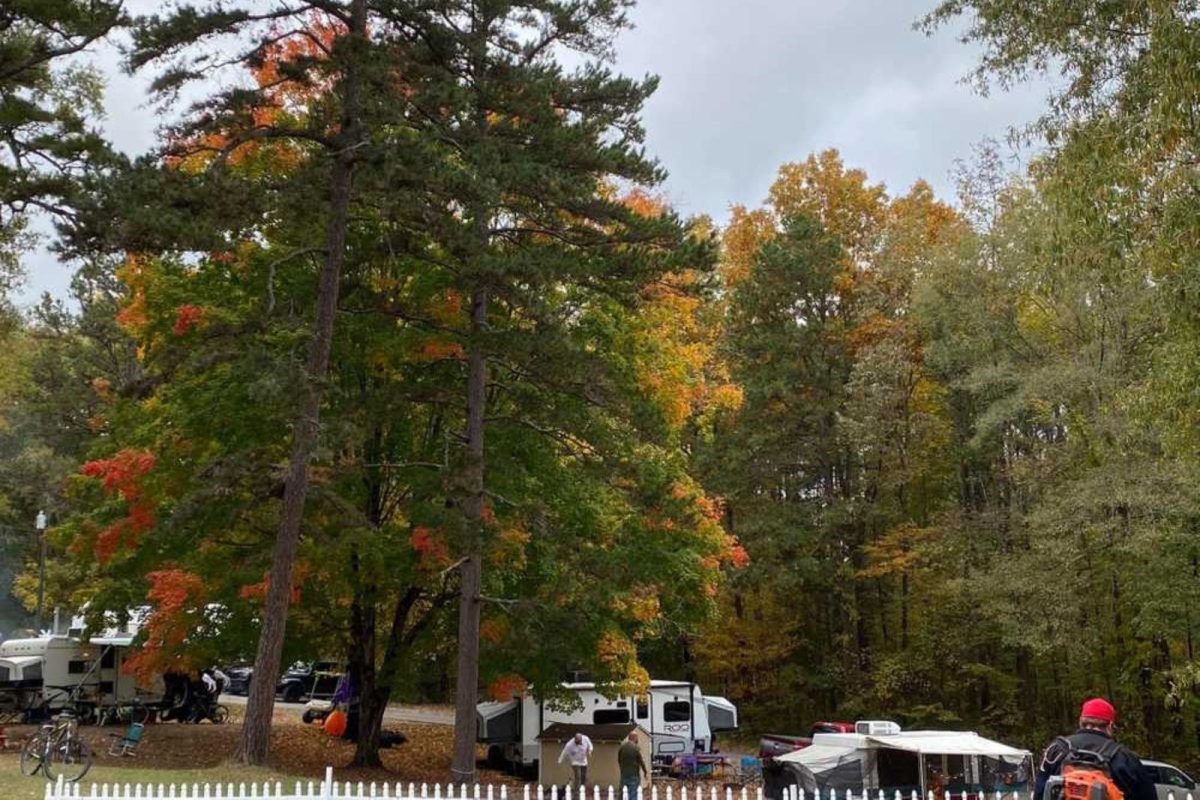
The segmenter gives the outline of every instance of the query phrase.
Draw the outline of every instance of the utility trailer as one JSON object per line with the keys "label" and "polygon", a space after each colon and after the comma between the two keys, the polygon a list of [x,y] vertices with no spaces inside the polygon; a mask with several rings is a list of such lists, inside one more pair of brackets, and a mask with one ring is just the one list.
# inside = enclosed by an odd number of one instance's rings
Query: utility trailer
{"label": "utility trailer", "polygon": [[655,679],[642,697],[631,695],[608,697],[597,690],[594,683],[568,683],[561,686],[569,696],[567,700],[539,701],[528,691],[507,701],[479,703],[477,707],[477,741],[488,745],[488,765],[529,777],[537,776],[541,751],[540,735],[554,724],[587,725],[636,724],[650,733],[652,757],[656,762],[667,763],[682,754],[715,752],[716,733],[737,730],[737,707],[725,698],[703,695],[695,683]]}

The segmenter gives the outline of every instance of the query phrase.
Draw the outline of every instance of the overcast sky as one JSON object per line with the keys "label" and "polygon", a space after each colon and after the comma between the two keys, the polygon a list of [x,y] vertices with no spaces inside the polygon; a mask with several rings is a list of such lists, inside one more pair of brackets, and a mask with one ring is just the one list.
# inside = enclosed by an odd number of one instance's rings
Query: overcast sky
{"label": "overcast sky", "polygon": [[[684,214],[708,213],[721,222],[732,204],[760,204],[779,166],[830,146],[839,149],[848,165],[865,169],[870,176],[899,194],[920,177],[928,180],[945,199],[953,199],[951,172],[957,159],[970,159],[973,146],[988,137],[1003,139],[1010,127],[1030,121],[1043,107],[1044,89],[1037,85],[982,98],[960,82],[978,58],[975,50],[958,43],[949,29],[929,38],[911,27],[937,0],[642,0],[632,15],[636,26],[618,40],[618,68],[629,75],[658,74],[662,84],[644,111],[649,150],[670,172],[665,192]],[[144,79],[121,75],[113,50],[102,50],[93,56],[108,75],[105,128],[117,146],[129,153],[143,152],[154,143],[156,118],[144,100]],[[23,297],[29,302],[45,291],[64,294],[71,271],[42,250],[27,259],[29,278]],[[135,8],[152,0],[135,0]]]}

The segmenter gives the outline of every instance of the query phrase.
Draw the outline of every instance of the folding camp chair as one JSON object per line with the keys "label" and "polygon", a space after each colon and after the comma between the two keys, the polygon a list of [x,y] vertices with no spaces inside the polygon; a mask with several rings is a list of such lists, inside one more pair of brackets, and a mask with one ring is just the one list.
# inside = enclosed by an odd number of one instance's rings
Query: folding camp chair
{"label": "folding camp chair", "polygon": [[135,756],[145,726],[141,723],[132,723],[127,731],[123,734],[109,734],[113,740],[107,753],[111,756]]}

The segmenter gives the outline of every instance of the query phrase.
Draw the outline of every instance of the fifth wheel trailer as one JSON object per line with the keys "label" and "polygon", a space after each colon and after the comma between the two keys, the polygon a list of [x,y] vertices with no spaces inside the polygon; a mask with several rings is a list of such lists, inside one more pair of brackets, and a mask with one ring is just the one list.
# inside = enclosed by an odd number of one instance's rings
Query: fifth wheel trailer
{"label": "fifth wheel trailer", "polygon": [[679,754],[714,751],[715,734],[738,729],[737,708],[729,701],[720,697],[704,696],[694,682],[654,680],[647,694],[608,697],[597,690],[594,683],[567,683],[560,688],[574,695],[574,702],[539,702],[529,691],[508,701],[479,703],[477,707],[477,741],[488,745],[488,761],[495,768],[506,767],[527,775],[536,775],[541,749],[538,737],[554,723],[570,725],[636,724],[651,734],[653,759],[667,762]]}

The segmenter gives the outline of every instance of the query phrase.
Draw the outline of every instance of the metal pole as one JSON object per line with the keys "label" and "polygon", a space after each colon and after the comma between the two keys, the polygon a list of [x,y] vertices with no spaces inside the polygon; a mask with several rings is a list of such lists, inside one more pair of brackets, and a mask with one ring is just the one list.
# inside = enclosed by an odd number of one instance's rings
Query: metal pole
{"label": "metal pole", "polygon": [[45,588],[46,541],[44,529],[40,534],[39,580],[38,589],[38,595],[36,619],[36,630],[40,633],[43,627],[44,600]]}
{"label": "metal pole", "polygon": [[43,628],[46,551],[47,547],[45,531],[46,525],[46,517],[44,511],[39,511],[35,521],[35,526],[38,531],[40,540],[39,575],[37,610],[36,615],[36,629],[39,634]]}

